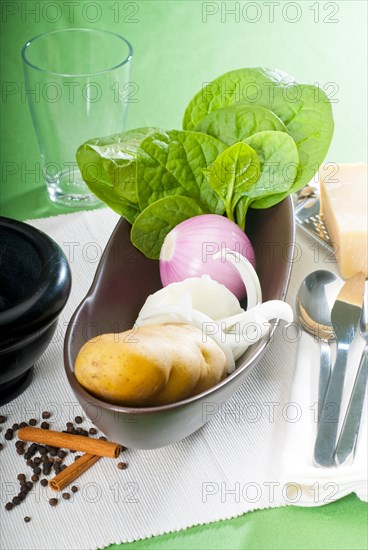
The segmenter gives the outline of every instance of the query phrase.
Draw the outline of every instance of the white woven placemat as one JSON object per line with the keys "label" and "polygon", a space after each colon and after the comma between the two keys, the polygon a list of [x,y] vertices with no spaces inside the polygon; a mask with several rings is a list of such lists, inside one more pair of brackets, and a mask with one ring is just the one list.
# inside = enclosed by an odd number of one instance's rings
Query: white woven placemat
{"label": "white woven placemat", "polygon": [[[76,482],[80,490],[68,501],[61,499],[56,507],[49,506],[50,491],[37,482],[26,500],[9,512],[3,507],[19,490],[18,473],[32,474],[24,459],[15,453],[15,440],[7,442],[3,437],[6,428],[17,422],[34,418],[39,419],[43,410],[52,410],[51,428],[63,430],[66,422],[83,413],[68,384],[63,368],[62,349],[65,330],[70,317],[89,288],[104,247],[119,218],[109,208],[31,221],[30,223],[53,237],[61,246],[69,259],[73,276],[73,285],[70,298],[61,316],[57,332],[46,352],[38,362],[32,384],[21,396],[0,410],[8,419],[1,427],[4,449],[0,452],[2,500],[0,513],[1,527],[1,549],[93,549],[115,543],[131,541],[182,529],[195,525],[233,517],[255,509],[293,504],[310,506],[323,504],[354,491],[366,500],[366,437],[360,437],[358,458],[352,466],[327,471],[311,467],[311,452],[315,430],[312,407],[314,403],[318,362],[318,346],[304,335],[294,386],[293,382],[297,345],[279,326],[272,346],[237,393],[221,409],[205,427],[182,442],[162,449],[147,451],[127,450],[122,459],[129,464],[126,470],[117,469],[118,460],[101,459]],[[316,259],[316,249],[306,236],[298,233],[298,257],[294,263],[288,298],[289,304],[294,305],[296,291],[305,275],[319,267],[336,271],[336,264],[327,264],[323,251]],[[356,348],[348,379],[351,386],[361,346],[359,342]],[[28,524],[23,521],[26,515],[32,519]],[[294,487],[287,487],[287,482],[294,482]],[[82,425],[90,426],[86,419]]]}

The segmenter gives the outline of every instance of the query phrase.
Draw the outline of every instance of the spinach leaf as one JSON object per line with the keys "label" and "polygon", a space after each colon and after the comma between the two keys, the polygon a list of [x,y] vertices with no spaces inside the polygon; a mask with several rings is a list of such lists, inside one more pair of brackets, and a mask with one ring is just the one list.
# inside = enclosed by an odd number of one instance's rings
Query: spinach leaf
{"label": "spinach leaf", "polygon": [[140,211],[136,187],[136,153],[141,142],[157,128],[142,128],[101,138],[96,138],[89,140],[78,148],[76,155],[78,164],[83,178],[92,192],[114,210],[132,223]]}
{"label": "spinach leaf", "polygon": [[243,140],[251,135],[261,131],[270,130],[288,132],[280,118],[271,111],[263,107],[243,104],[235,104],[228,107],[221,108],[211,112],[204,118],[200,121],[194,130],[211,135],[228,145],[230,145]]}
{"label": "spinach leaf", "polygon": [[229,147],[222,153],[217,158],[206,172],[208,180],[211,186],[221,198],[224,202],[227,217],[234,221],[234,213],[235,207],[240,198],[246,195],[258,179],[260,175],[260,164],[257,153],[250,146],[243,142],[239,142]]}
{"label": "spinach leaf", "polygon": [[195,201],[204,212],[222,214],[224,210],[224,204],[211,187],[204,175],[204,171],[216,158],[220,153],[226,149],[226,145],[211,136],[197,132],[172,130],[167,132],[161,131],[155,132],[144,140],[137,151],[137,187],[140,209],[142,210],[149,205],[166,196],[173,195],[180,195],[189,197]]}
{"label": "spinach leaf", "polygon": [[[274,112],[286,125],[295,113],[294,105],[284,100],[283,92],[286,87],[295,84],[295,80],[285,72],[263,68],[245,68],[231,71],[224,74],[209,83],[196,94],[190,102],[185,112],[183,122],[183,128],[193,130],[205,116],[218,109],[240,103],[264,107]],[[278,104],[282,104],[282,117],[279,113],[280,109],[273,108]]]}
{"label": "spinach leaf", "polygon": [[294,141],[289,135],[283,132],[263,131],[249,137],[244,141],[257,152],[261,167],[259,178],[246,192],[236,205],[236,219],[238,224],[241,228],[245,228],[245,219],[248,208],[257,199],[262,200],[263,197],[274,196],[281,193],[286,192],[292,187],[298,172],[299,160],[298,150]]}
{"label": "spinach leaf", "polygon": [[303,106],[299,112],[288,122],[287,129],[297,145],[299,157],[299,167],[297,176],[292,186],[287,193],[266,197],[257,201],[252,204],[252,208],[267,208],[279,202],[292,193],[296,192],[310,182],[317,171],[327,153],[332,138],[334,126],[330,102],[322,90],[313,86],[307,85],[298,85],[288,90],[288,97],[292,101],[294,96],[295,101],[300,97],[302,98]]}
{"label": "spinach leaf", "polygon": [[150,205],[142,211],[135,221],[131,230],[131,242],[147,257],[153,259],[158,259],[163,242],[170,230],[183,221],[189,218],[203,214],[203,212],[196,202],[188,197],[172,195],[160,199]]}
{"label": "spinach leaf", "polygon": [[[195,129],[202,119],[218,109],[239,103],[243,104],[263,107],[270,110],[280,118],[297,145],[300,159],[300,168],[296,179],[292,187],[287,194],[297,191],[312,179],[328,150],[332,137],[334,127],[330,103],[325,93],[319,87],[307,85],[298,84],[288,75],[282,72],[258,68],[234,70],[221,76],[210,83],[195,96],[188,105],[184,116],[183,125],[184,129]],[[252,206],[262,208],[278,203],[286,194],[266,197]]]}

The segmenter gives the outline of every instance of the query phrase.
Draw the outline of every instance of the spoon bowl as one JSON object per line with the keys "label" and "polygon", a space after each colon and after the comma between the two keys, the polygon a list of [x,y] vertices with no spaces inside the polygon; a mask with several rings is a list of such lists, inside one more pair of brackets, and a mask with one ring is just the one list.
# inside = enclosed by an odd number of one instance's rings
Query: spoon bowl
{"label": "spoon bowl", "polygon": [[318,270],[308,275],[302,283],[299,289],[296,300],[296,311],[299,322],[303,329],[315,338],[319,340],[320,346],[320,363],[318,397],[318,421],[320,420],[326,393],[331,373],[331,352],[329,342],[334,336],[334,330],[331,321],[331,311],[333,304],[336,299],[343,282],[339,277],[330,271],[322,270]]}
{"label": "spoon bowl", "polygon": [[298,320],[305,331],[309,333],[317,339],[327,341],[334,337],[334,330],[331,321],[331,309],[343,282],[337,275],[329,271],[323,270],[318,270],[306,276],[299,289],[296,300],[296,309]]}

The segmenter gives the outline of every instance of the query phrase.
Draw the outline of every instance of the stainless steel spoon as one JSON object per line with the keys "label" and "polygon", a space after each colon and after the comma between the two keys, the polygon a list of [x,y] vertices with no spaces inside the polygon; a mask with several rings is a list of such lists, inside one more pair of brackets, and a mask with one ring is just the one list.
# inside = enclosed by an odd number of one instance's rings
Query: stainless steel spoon
{"label": "stainless steel spoon", "polygon": [[302,283],[299,289],[296,300],[296,311],[298,319],[303,329],[319,340],[320,344],[320,368],[318,394],[318,422],[319,422],[330,377],[331,371],[331,353],[329,340],[334,338],[334,331],[331,322],[331,310],[334,302],[343,283],[339,277],[330,271],[322,270],[318,270],[308,275]]}

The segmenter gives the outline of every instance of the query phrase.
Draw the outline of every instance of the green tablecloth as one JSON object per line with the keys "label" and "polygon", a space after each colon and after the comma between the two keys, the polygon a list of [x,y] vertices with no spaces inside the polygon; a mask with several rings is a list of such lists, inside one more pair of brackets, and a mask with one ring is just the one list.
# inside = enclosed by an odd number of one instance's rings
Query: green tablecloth
{"label": "green tablecloth", "polygon": [[[22,87],[21,47],[28,38],[48,30],[67,27],[88,27],[114,30],[127,37],[134,46],[133,79],[137,86],[137,102],[129,105],[128,128],[149,125],[168,128],[180,128],[182,115],[187,102],[203,83],[233,68],[249,66],[277,67],[295,76],[299,81],[318,84],[325,89],[332,101],[336,126],[334,139],[328,155],[328,161],[353,162],[366,160],[367,38],[367,5],[365,1],[301,2],[258,2],[144,1],[57,2],[27,0],[2,2],[1,63],[2,67],[1,138],[2,180],[0,198],[1,215],[22,219],[54,215],[66,211],[48,201],[38,165],[39,153]],[[123,546],[125,550],[144,548],[161,549],[221,548],[284,549],[362,549],[368,546],[367,507],[353,495],[338,502],[319,508],[304,509],[295,507],[249,513],[239,518]]]}

